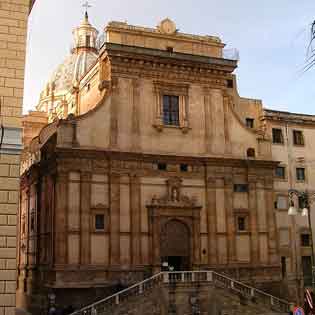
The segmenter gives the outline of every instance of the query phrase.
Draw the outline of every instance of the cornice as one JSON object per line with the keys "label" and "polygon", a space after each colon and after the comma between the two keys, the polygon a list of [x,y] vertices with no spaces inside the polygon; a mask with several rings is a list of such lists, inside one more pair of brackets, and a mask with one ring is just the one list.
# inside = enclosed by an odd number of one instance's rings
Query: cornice
{"label": "cornice", "polygon": [[196,165],[205,166],[239,167],[254,168],[265,168],[274,169],[279,163],[278,161],[268,160],[252,160],[228,157],[220,157],[190,156],[170,155],[129,152],[124,152],[105,150],[95,150],[75,148],[60,148],[56,147],[56,152],[59,159],[68,158],[98,159],[132,161],[151,162],[155,162],[184,163],[188,163]]}
{"label": "cornice", "polygon": [[208,80],[210,75],[214,80],[214,76],[218,80],[225,78],[226,74],[232,73],[236,69],[237,65],[236,61],[219,58],[209,57],[179,53],[155,49],[145,48],[123,45],[107,43],[105,47],[106,51],[106,55],[110,60],[112,72],[121,73],[132,73],[136,75],[140,73],[143,74],[158,77],[168,75],[176,75],[180,77],[189,81],[199,78],[199,81],[203,79]]}

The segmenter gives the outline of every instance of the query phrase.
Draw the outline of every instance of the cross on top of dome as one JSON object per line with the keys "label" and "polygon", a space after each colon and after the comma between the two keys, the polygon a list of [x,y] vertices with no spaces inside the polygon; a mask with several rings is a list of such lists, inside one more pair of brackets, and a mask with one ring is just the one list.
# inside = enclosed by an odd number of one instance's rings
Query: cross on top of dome
{"label": "cross on top of dome", "polygon": [[85,17],[88,18],[88,9],[92,7],[89,3],[88,1],[84,1],[86,2],[81,6],[85,8]]}

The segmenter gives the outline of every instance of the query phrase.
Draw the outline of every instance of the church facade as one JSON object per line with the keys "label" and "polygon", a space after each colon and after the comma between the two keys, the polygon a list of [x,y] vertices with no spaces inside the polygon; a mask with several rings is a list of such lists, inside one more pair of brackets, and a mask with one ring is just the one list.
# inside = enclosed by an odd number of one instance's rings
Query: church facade
{"label": "church facade", "polygon": [[[292,244],[290,223],[285,238],[289,243],[279,243],[279,219],[275,203],[278,197],[276,175],[280,165],[275,155],[272,134],[274,121],[258,100],[241,98],[237,92],[235,74],[238,61],[224,58],[223,49],[224,45],[218,37],[181,34],[170,19],[165,19],[155,29],[134,26],[119,22],[110,22],[105,30],[105,38],[101,46],[96,44],[97,31],[90,25],[87,14],[82,24],[75,32],[75,46],[65,64],[60,66],[42,94],[36,110],[24,118],[24,145],[21,181],[21,203],[19,216],[18,287],[18,302],[30,309],[49,303],[48,298],[52,293],[56,296],[56,303],[78,307],[110,293],[116,287],[132,284],[162,270],[216,270],[276,294],[296,298],[300,288],[295,282],[302,269],[295,268],[287,248]],[[307,232],[304,220],[300,225]],[[285,196],[284,187],[278,195]],[[310,246],[304,250],[309,255]]]}

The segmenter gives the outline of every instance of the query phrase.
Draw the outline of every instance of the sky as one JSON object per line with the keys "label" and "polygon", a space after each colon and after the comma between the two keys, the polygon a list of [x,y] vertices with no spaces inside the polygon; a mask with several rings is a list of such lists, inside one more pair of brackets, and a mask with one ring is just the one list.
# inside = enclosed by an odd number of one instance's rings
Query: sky
{"label": "sky", "polygon": [[[236,72],[239,95],[244,97],[261,99],[266,108],[311,114],[315,114],[315,90],[314,86],[315,68],[303,73],[310,34],[310,25],[315,18],[315,0],[265,0],[261,1],[255,0],[131,0],[89,0],[92,6],[89,10],[90,22],[101,32],[109,21],[126,21],[130,24],[151,27],[155,27],[164,17],[169,17],[174,21],[181,32],[195,34],[219,36],[228,48],[236,48],[239,52],[240,58]],[[73,28],[80,24],[84,13],[83,0],[37,0],[30,16],[28,33],[24,98],[24,112],[34,109],[38,101],[40,92],[43,88],[54,70],[70,52]]]}

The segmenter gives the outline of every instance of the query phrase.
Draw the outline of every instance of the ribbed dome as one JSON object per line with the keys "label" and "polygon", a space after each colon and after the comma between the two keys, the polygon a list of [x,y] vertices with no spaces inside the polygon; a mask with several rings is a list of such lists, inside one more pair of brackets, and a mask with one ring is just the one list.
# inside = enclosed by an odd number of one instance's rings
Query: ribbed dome
{"label": "ribbed dome", "polygon": [[89,69],[94,65],[98,57],[94,51],[88,50],[86,51],[81,51],[73,53],[66,58],[62,64],[58,66],[58,67],[51,77],[50,81],[54,86],[55,93],[57,91],[68,90],[86,74]]}

